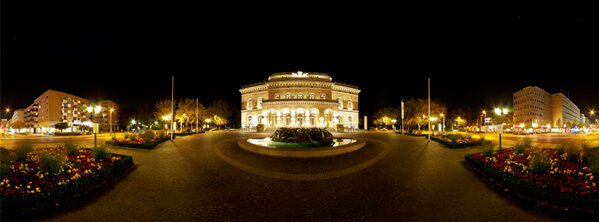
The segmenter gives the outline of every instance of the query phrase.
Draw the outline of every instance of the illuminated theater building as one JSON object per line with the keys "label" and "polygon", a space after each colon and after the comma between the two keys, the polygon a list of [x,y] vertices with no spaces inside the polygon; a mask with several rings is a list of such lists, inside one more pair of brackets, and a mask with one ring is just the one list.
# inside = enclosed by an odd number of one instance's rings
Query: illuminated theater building
{"label": "illuminated theater building", "polygon": [[241,109],[242,128],[252,128],[261,122],[266,127],[334,127],[338,124],[342,124],[346,128],[358,128],[359,115],[358,106],[358,95],[361,91],[355,86],[334,82],[327,73],[306,73],[299,71],[294,73],[286,72],[274,73],[269,77],[268,81],[244,86],[240,89],[242,110]]}

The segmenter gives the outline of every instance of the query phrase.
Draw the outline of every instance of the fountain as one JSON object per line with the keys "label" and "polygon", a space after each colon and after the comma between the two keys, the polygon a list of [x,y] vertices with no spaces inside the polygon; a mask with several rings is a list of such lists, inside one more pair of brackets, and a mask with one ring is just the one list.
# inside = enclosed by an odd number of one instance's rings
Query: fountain
{"label": "fountain", "polygon": [[312,157],[320,157],[337,155],[354,151],[359,149],[365,146],[365,141],[357,139],[345,138],[335,138],[331,133],[324,129],[318,128],[279,128],[270,137],[262,138],[255,138],[238,140],[238,144],[241,148],[251,152],[267,155],[275,156],[303,158]]}

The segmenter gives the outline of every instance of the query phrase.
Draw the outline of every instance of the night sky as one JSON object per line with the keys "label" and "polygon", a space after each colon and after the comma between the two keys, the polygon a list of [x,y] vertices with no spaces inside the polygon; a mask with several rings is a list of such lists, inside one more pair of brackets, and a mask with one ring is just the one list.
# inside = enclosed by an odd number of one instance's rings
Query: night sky
{"label": "night sky", "polygon": [[73,10],[66,8],[59,10],[2,5],[1,107],[24,108],[47,89],[54,89],[93,99],[112,99],[123,107],[147,104],[170,96],[170,76],[175,75],[175,97],[198,97],[206,106],[214,99],[224,99],[239,107],[241,86],[266,80],[271,73],[284,71],[325,72],[330,74],[334,81],[356,85],[362,90],[359,103],[361,114],[371,115],[376,109],[388,106],[398,106],[402,98],[416,97],[427,98],[427,76],[432,78],[432,97],[446,102],[450,110],[459,107],[469,107],[475,112],[484,107],[511,105],[512,93],[528,85],[536,85],[551,93],[562,92],[584,111],[599,105],[599,96],[597,92],[599,23],[597,18],[580,15],[566,15],[555,17],[510,14],[490,16],[470,16],[450,17],[387,15],[374,17],[350,15],[326,16],[328,12],[306,13],[292,17],[283,13],[262,14],[258,12],[210,12],[206,9],[195,11],[186,7],[164,9],[157,7],[150,9],[140,7],[135,10],[95,7]]}

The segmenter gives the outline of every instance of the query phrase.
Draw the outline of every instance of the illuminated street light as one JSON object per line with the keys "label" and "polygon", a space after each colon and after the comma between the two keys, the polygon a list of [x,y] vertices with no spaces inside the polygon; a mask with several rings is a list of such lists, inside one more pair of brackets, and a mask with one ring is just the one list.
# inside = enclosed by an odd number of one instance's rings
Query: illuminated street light
{"label": "illuminated street light", "polygon": [[596,113],[595,112],[592,108],[589,113],[590,113],[590,116],[592,116]]}
{"label": "illuminated street light", "polygon": [[133,120],[131,120],[131,124],[136,124],[136,122],[133,118]]}
{"label": "illuminated street light", "polygon": [[440,114],[440,115],[443,119],[442,130],[440,131],[444,132],[445,126],[445,117],[443,113]]}
{"label": "illuminated street light", "polygon": [[88,106],[87,108],[87,112],[90,113],[93,111],[93,107],[92,106]]}
{"label": "illuminated street light", "polygon": [[502,110],[504,115],[508,114],[508,109],[507,108],[503,108]]}
{"label": "illuminated street light", "polygon": [[94,111],[96,114],[100,112],[102,108],[101,106],[95,106]]}
{"label": "illuminated street light", "polygon": [[500,115],[501,115],[501,109],[499,108],[495,108],[494,110],[495,114]]}

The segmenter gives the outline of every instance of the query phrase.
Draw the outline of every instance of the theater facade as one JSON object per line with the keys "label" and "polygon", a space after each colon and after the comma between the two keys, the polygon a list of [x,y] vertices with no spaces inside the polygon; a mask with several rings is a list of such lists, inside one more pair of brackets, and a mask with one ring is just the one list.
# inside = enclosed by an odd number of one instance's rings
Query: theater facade
{"label": "theater facade", "polygon": [[285,72],[273,73],[267,81],[244,86],[240,89],[241,95],[241,116],[242,128],[252,128],[261,122],[266,127],[335,127],[340,123],[346,128],[358,128],[359,117],[358,96],[360,90],[355,86],[341,83],[333,82],[331,77],[326,73],[304,72]]}

